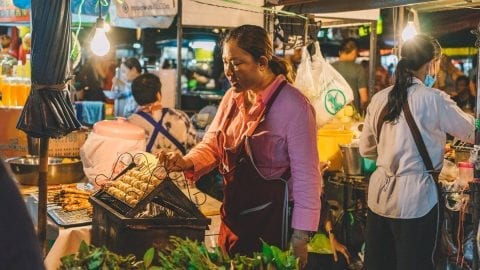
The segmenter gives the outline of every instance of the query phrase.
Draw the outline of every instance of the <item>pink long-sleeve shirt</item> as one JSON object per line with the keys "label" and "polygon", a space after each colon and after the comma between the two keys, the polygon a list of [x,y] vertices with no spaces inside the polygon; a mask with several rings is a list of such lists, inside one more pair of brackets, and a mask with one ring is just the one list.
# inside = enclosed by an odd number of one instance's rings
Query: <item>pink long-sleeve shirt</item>
{"label": "pink long-sleeve shirt", "polygon": [[[288,180],[290,199],[294,201],[294,206],[292,220],[292,228],[300,230],[317,231],[320,214],[320,201],[321,177],[316,142],[316,129],[314,109],[303,95],[295,88],[289,84],[286,85],[273,104],[266,119],[257,126],[256,124],[274,90],[285,78],[280,74],[271,85],[256,95],[256,102],[249,110],[245,106],[245,98],[244,93],[236,93],[231,90],[227,91],[219,106],[217,113],[203,140],[188,153],[186,157],[192,161],[194,165],[193,180],[197,179],[219,165],[220,157],[223,147],[231,147],[241,142],[245,135],[250,134],[255,130],[251,140],[252,151],[256,165],[265,178],[278,178],[290,167],[292,177]],[[217,133],[224,124],[225,115],[229,113],[234,106],[235,113],[226,128],[224,145],[217,145]],[[247,189],[244,196],[249,196]]]}

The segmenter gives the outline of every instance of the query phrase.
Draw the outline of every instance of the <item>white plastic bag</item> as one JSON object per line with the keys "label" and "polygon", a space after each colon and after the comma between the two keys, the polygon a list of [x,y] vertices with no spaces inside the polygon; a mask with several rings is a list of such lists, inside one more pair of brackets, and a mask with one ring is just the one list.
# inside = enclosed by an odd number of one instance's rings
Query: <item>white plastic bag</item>
{"label": "white plastic bag", "polygon": [[330,64],[326,62],[321,53],[319,43],[315,41],[315,53],[311,57],[306,46],[302,48],[302,60],[298,67],[295,81],[295,85],[309,100],[314,107],[316,112],[316,117],[317,127],[320,127],[327,123],[333,116],[347,104],[351,102],[354,98],[352,90],[346,81]]}

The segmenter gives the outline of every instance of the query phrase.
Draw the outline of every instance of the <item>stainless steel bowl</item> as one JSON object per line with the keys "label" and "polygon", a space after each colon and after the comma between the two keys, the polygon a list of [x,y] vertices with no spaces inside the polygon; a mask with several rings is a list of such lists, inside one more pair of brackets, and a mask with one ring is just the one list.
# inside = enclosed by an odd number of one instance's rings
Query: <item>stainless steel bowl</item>
{"label": "stainless steel bowl", "polygon": [[[48,157],[48,165],[47,184],[65,184],[78,182],[84,178],[83,166],[80,159],[76,158],[62,158]],[[24,185],[38,185],[39,156],[24,156],[22,157],[16,157],[7,159],[6,162],[10,164],[12,170],[15,175],[18,182]]]}

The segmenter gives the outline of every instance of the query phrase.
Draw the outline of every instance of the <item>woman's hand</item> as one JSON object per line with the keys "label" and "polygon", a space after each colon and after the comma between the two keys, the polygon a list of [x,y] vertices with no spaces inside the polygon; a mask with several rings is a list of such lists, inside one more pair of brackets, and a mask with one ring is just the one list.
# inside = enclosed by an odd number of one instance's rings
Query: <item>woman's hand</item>
{"label": "woman's hand", "polygon": [[325,229],[330,240],[331,247],[333,252],[334,260],[336,262],[338,261],[337,252],[338,251],[339,252],[345,257],[347,264],[350,264],[350,255],[347,248],[336,240],[335,236],[334,236],[332,224],[331,220],[327,220],[325,223]]}
{"label": "woman's hand", "polygon": [[162,151],[158,153],[157,154],[157,158],[159,159],[159,163],[163,165],[167,171],[183,171],[188,170],[193,168],[193,163],[190,159],[183,157],[180,153],[176,152],[168,152]]}
{"label": "woman's hand", "polygon": [[335,237],[333,237],[332,245],[332,249],[341,253],[345,258],[348,265],[350,264],[350,255],[347,248],[342,244],[337,241]]}
{"label": "woman's hand", "polygon": [[324,174],[330,167],[331,163],[330,161],[325,161],[327,162],[320,161],[320,171],[323,176]]}
{"label": "woman's hand", "polygon": [[291,239],[291,242],[294,254],[296,256],[299,258],[299,269],[303,269],[306,265],[307,264],[308,250],[307,246],[309,241],[310,237],[308,232],[294,229]]}

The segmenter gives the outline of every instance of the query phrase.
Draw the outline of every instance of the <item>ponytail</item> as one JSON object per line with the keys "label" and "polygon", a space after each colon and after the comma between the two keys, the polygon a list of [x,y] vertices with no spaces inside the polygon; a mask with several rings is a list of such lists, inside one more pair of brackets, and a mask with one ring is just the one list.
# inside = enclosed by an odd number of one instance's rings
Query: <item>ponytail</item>
{"label": "ponytail", "polygon": [[275,75],[280,75],[280,74],[284,75],[287,80],[289,83],[293,83],[293,70],[291,66],[287,61],[282,58],[273,55],[271,60],[268,62],[269,67]]}
{"label": "ponytail", "polygon": [[384,119],[387,122],[395,122],[399,117],[408,98],[408,89],[413,83],[414,71],[418,71],[425,63],[427,63],[433,59],[438,59],[441,55],[441,47],[437,40],[429,36],[422,34],[418,34],[413,38],[405,42],[402,47],[401,52],[402,57],[398,63],[395,73],[395,83],[391,91],[388,96],[388,100],[387,105],[388,111]]}
{"label": "ponytail", "polygon": [[412,80],[413,74],[411,71],[412,62],[406,58],[402,58],[398,63],[396,68],[395,75],[395,83],[393,87],[388,96],[387,108],[389,109],[384,119],[387,122],[393,122],[397,120],[402,112],[403,106],[406,102],[408,97],[408,89],[412,84]]}

